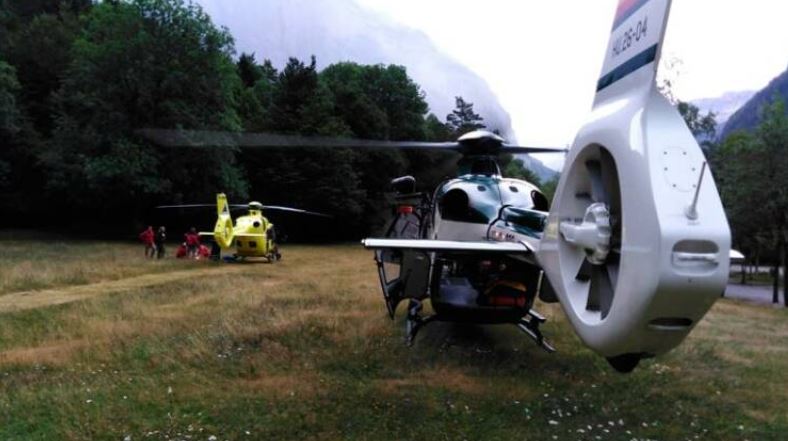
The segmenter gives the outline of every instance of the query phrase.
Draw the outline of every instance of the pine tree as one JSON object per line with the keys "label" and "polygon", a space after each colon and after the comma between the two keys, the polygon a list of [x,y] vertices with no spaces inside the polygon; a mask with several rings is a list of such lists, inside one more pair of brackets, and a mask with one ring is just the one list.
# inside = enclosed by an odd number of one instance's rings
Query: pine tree
{"label": "pine tree", "polygon": [[483,123],[483,118],[473,110],[473,103],[467,102],[461,97],[455,97],[456,107],[446,118],[447,125],[456,138],[466,133],[476,130],[483,129],[486,127]]}

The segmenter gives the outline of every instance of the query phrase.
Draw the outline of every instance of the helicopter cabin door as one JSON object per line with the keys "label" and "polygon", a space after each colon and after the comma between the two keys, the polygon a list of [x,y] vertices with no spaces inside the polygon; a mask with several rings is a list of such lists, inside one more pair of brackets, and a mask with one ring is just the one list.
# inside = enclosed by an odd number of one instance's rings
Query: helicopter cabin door
{"label": "helicopter cabin door", "polygon": [[[430,253],[420,250],[380,249],[375,251],[375,258],[378,268],[381,286],[384,298],[389,315],[393,320],[398,304],[405,298],[422,299],[426,297],[428,288],[431,265],[431,258]],[[395,239],[420,239],[421,221],[417,213],[409,210],[399,211],[392,222],[385,237]]]}

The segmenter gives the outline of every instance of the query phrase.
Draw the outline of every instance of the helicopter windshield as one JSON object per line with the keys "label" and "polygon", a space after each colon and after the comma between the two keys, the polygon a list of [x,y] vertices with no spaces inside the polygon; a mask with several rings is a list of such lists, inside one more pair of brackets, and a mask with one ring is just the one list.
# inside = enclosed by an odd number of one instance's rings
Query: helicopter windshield
{"label": "helicopter windshield", "polygon": [[475,157],[463,158],[459,163],[459,175],[469,174],[491,176],[499,176],[501,173],[497,164],[493,158],[484,156],[483,157],[473,156]]}

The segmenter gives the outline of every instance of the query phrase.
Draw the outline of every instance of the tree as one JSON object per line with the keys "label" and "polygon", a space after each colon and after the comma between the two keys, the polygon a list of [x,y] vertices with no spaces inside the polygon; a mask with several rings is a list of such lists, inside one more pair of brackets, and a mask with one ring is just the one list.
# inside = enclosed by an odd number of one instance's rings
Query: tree
{"label": "tree", "polygon": [[390,131],[389,116],[384,108],[385,103],[375,101],[378,97],[370,93],[371,85],[368,78],[375,74],[369,71],[378,71],[372,66],[364,66],[349,62],[331,64],[320,73],[320,77],[334,98],[334,112],[350,129],[355,137],[367,139],[377,139],[384,140],[389,139]]}
{"label": "tree", "polygon": [[761,161],[765,160],[764,153],[759,147],[757,137],[747,132],[737,132],[728,137],[711,155],[711,163],[733,235],[733,245],[747,256],[756,255],[761,244],[759,240],[766,232],[764,223],[757,220],[766,214],[760,210],[764,207],[765,187],[763,189]]}
{"label": "tree", "polygon": [[7,51],[8,61],[15,66],[23,89],[24,106],[32,122],[39,132],[49,134],[54,126],[51,111],[53,94],[60,86],[60,82],[72,61],[70,49],[80,30],[80,24],[76,15],[67,11],[60,13],[47,13],[35,16],[21,26],[8,36]]}
{"label": "tree", "polygon": [[555,175],[554,177],[547,181],[543,183],[540,189],[546,197],[549,202],[550,200],[550,205],[552,205],[553,198],[554,198],[557,187],[560,180],[560,175]]}
{"label": "tree", "polygon": [[774,301],[777,302],[778,279],[780,260],[786,263],[788,252],[786,236],[788,232],[788,160],[788,122],[783,101],[777,98],[762,109],[761,123],[754,133],[737,132],[727,138],[713,156],[714,167],[726,212],[734,234],[734,243],[746,249],[772,248],[774,261]]}
{"label": "tree", "polygon": [[86,17],[83,31],[72,47],[73,60],[55,97],[55,139],[41,159],[48,171],[48,187],[65,212],[77,216],[87,205],[99,219],[116,216],[120,209],[127,214],[142,209],[140,202],[156,196],[170,200],[208,198],[220,188],[235,197],[247,197],[247,187],[232,150],[164,151],[149,145],[134,134],[136,129],[154,127],[200,129],[239,130],[242,125],[235,109],[237,93],[241,86],[231,56],[234,51],[232,38],[226,31],[216,28],[199,6],[179,0],[132,0],[127,2],[104,2],[96,5]]}
{"label": "tree", "polygon": [[442,142],[451,141],[452,134],[450,129],[447,124],[442,123],[434,113],[430,113],[425,120],[425,135],[427,141],[438,142]]}
{"label": "tree", "polygon": [[703,147],[708,148],[711,144],[715,136],[717,123],[715,113],[710,111],[701,116],[699,108],[691,103],[678,100],[677,108],[694,137],[700,141]]}
{"label": "tree", "polygon": [[262,78],[263,74],[261,67],[256,64],[254,53],[250,54],[242,53],[239,58],[238,62],[236,63],[241,81],[246,88],[252,88],[258,80]]}
{"label": "tree", "polygon": [[16,71],[13,66],[0,59],[0,132],[9,135],[17,131],[19,122],[19,110],[17,106],[17,95],[20,89],[20,85],[16,75]]}
{"label": "tree", "polygon": [[[788,307],[788,293],[784,290],[788,289],[788,116],[786,112],[785,103],[781,97],[775,96],[771,102],[762,109],[761,122],[755,131],[765,155],[763,164],[764,172],[761,178],[764,182],[765,194],[764,209],[768,217],[777,251],[776,255],[781,256],[784,273],[783,285],[785,306]],[[774,269],[774,292],[778,290],[779,268],[779,257],[778,257]]]}
{"label": "tree", "polygon": [[0,146],[0,190],[8,185],[11,172],[10,153],[11,146],[7,145],[12,135],[16,133],[19,129],[19,111],[17,107],[17,95],[20,89],[20,86],[16,76],[16,72],[14,68],[0,59],[0,134],[4,140]]}
{"label": "tree", "polygon": [[503,176],[523,180],[530,182],[538,187],[541,186],[541,182],[539,178],[536,174],[526,167],[523,160],[507,154],[503,156],[502,160],[500,161],[503,166]]}
{"label": "tree", "polygon": [[467,102],[461,97],[455,97],[456,107],[446,118],[447,125],[453,133],[455,138],[472,131],[487,127],[483,124],[483,118],[478,114],[473,111],[473,103]]}
{"label": "tree", "polygon": [[271,110],[278,79],[278,73],[269,60],[265,60],[263,65],[258,65],[253,54],[242,54],[236,65],[239,76],[243,85],[238,98],[238,113],[245,131],[266,131],[272,128],[271,116]]}

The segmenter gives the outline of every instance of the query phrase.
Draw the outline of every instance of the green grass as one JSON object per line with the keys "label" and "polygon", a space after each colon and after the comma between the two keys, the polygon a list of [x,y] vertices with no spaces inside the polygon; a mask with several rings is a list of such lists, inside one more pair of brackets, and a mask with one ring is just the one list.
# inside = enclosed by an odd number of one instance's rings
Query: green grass
{"label": "green grass", "polygon": [[[79,302],[0,315],[0,439],[133,440],[164,439],[294,439],[302,440],[499,439],[621,440],[642,439],[782,440],[787,432],[788,328],[785,309],[763,308],[721,300],[682,346],[668,355],[645,361],[632,375],[616,374],[602,359],[583,347],[556,306],[542,307],[549,320],[544,329],[560,352],[547,355],[513,327],[465,327],[437,323],[424,329],[412,349],[403,345],[402,310],[395,323],[386,317],[370,252],[352,246],[286,247],[282,263],[246,265],[237,273],[201,278],[201,262],[194,266],[194,278],[100,296]],[[129,262],[149,265],[139,256]]]}
{"label": "green grass", "polygon": [[143,246],[139,244],[96,242],[98,241],[69,241],[57,236],[53,236],[45,240],[26,238],[29,234],[0,234],[0,295],[11,292],[34,290],[92,283],[100,281],[115,280],[139,275],[190,268],[192,262],[169,259],[159,261],[140,259],[143,255]]}

